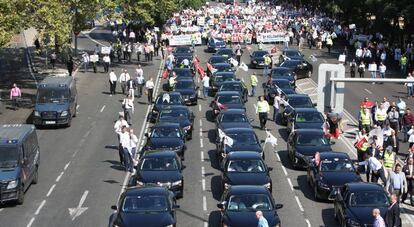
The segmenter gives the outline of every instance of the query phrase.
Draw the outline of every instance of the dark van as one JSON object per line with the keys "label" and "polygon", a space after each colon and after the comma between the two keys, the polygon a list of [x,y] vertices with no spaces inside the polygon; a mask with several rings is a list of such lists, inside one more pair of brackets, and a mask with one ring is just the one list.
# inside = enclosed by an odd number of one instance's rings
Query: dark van
{"label": "dark van", "polygon": [[36,184],[38,180],[38,171],[40,156],[40,152],[37,137],[36,130],[33,125],[23,124],[12,124],[8,125],[0,125],[0,202],[3,203],[9,201],[17,201],[18,204],[22,204],[24,200],[24,193],[32,183]]}
{"label": "dark van", "polygon": [[65,125],[69,127],[71,124],[72,117],[76,117],[77,95],[76,84],[74,78],[70,76],[56,76],[45,78],[38,86],[36,101],[33,117],[33,122],[35,126],[58,125]]}

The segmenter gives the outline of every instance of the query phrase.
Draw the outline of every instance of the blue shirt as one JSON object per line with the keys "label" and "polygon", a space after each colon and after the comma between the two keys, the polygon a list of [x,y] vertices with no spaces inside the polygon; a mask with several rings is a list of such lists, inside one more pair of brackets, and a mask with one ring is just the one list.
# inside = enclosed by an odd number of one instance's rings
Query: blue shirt
{"label": "blue shirt", "polygon": [[269,227],[267,220],[266,220],[263,216],[259,218],[258,227]]}
{"label": "blue shirt", "polygon": [[393,174],[393,188],[394,190],[399,189],[401,189],[401,180],[400,175],[393,172],[390,174]]}

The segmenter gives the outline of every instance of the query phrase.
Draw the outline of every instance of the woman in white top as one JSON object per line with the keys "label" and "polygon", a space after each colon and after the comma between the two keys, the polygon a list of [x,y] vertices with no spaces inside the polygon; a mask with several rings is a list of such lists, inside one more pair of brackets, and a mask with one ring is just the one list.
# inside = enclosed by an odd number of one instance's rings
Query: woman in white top
{"label": "woman in white top", "polygon": [[[413,82],[408,82],[410,83],[405,83],[405,84],[407,88],[407,97],[408,99],[412,98],[413,94]],[[411,73],[408,73],[408,75],[406,79],[409,80],[413,80],[414,82],[414,78]]]}

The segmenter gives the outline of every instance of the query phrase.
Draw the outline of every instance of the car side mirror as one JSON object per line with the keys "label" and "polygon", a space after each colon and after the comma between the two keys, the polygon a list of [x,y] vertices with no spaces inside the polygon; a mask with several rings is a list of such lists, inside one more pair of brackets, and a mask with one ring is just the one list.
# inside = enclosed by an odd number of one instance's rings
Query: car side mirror
{"label": "car side mirror", "polygon": [[313,106],[316,107],[317,105],[317,103],[313,103]]}
{"label": "car side mirror", "polygon": [[268,167],[268,171],[273,171],[273,167]]}
{"label": "car side mirror", "polygon": [[116,205],[112,205],[111,208],[113,210],[117,210],[117,206]]}
{"label": "car side mirror", "polygon": [[279,209],[283,208],[283,204],[275,204],[275,209]]}
{"label": "car side mirror", "polygon": [[180,205],[175,204],[174,206],[173,204],[173,209],[177,209],[180,208]]}
{"label": "car side mirror", "polygon": [[181,169],[185,169],[187,167],[184,165],[182,165]]}

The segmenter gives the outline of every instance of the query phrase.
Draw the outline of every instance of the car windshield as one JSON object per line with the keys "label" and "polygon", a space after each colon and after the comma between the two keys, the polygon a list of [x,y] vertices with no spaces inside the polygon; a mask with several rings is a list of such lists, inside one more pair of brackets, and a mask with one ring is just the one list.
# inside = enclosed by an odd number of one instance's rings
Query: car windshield
{"label": "car windshield", "polygon": [[279,66],[284,67],[290,68],[294,68],[299,64],[301,63],[297,61],[296,61],[285,61]]}
{"label": "car windshield", "polygon": [[311,98],[305,97],[299,97],[297,98],[290,98],[288,101],[289,105],[293,107],[294,108],[313,108],[313,105],[310,99]]}
{"label": "car windshield", "polygon": [[324,122],[324,119],[321,113],[317,112],[303,112],[301,113],[297,113],[296,118],[296,122],[299,123],[319,123]]}
{"label": "car windshield", "polygon": [[273,81],[273,85],[275,85],[281,89],[290,89],[292,88],[289,81],[285,80],[279,80],[277,81]]}
{"label": "car windshield", "polygon": [[273,210],[273,208],[271,200],[268,195],[262,194],[245,194],[241,195],[234,195],[230,196],[227,206],[227,210],[230,211],[236,211],[240,212],[247,211],[254,211],[259,210],[264,211],[269,210]]}
{"label": "car windshield", "polygon": [[191,71],[187,69],[184,69],[180,70],[174,70],[175,74],[176,72],[177,77],[192,77]]}
{"label": "car windshield", "polygon": [[258,144],[257,138],[254,132],[246,131],[248,132],[240,132],[230,133],[226,133],[226,135],[233,139],[233,143],[236,144],[242,144],[253,145]]}
{"label": "car windshield", "polygon": [[329,143],[326,138],[319,134],[299,134],[297,138],[297,145],[304,146],[325,146],[329,145]]}
{"label": "car windshield", "polygon": [[140,170],[147,171],[175,171],[179,169],[178,164],[176,159],[172,157],[152,158],[145,158],[145,156],[141,163]]}
{"label": "car windshield", "polygon": [[180,95],[173,95],[165,94],[163,95],[158,97],[156,101],[156,104],[163,105],[178,105],[183,104],[183,101]]}
{"label": "car windshield", "polygon": [[67,101],[69,97],[69,92],[67,88],[39,88],[38,91],[37,96],[37,100],[36,98],[37,103],[62,103],[67,102]]}
{"label": "car windshield", "polygon": [[171,127],[156,127],[158,128],[154,128],[151,133],[151,138],[163,138],[168,137],[173,138],[177,138],[181,137],[181,133],[179,128]]}
{"label": "car windshield", "polygon": [[234,75],[230,74],[226,74],[218,75],[216,73],[216,76],[214,78],[216,82],[219,82],[230,81],[234,80]]}
{"label": "car windshield", "polygon": [[248,122],[248,120],[245,114],[239,114],[233,113],[235,114],[222,114],[221,119],[220,117],[220,122],[226,122],[224,123],[233,122]]}
{"label": "car windshield", "polygon": [[181,80],[177,81],[177,82],[175,86],[176,89],[193,89],[193,82],[191,81],[179,81]]}
{"label": "car windshield", "polygon": [[231,70],[231,66],[227,64],[222,64],[218,65],[214,65],[214,68],[218,71],[227,71]]}
{"label": "car windshield", "polygon": [[188,47],[177,47],[174,52],[177,53],[191,53],[191,49]]}
{"label": "car windshield", "polygon": [[221,103],[222,104],[242,104],[242,102],[239,96],[222,95],[217,98],[217,102]]}
{"label": "car windshield", "polygon": [[271,71],[272,73],[272,77],[283,77],[290,76],[291,74],[291,70],[290,70],[286,68],[276,68]]}
{"label": "car windshield", "polygon": [[218,50],[217,51],[217,55],[228,56],[232,55],[232,50],[230,49],[220,49]]}
{"label": "car windshield", "polygon": [[225,84],[221,85],[220,91],[240,91],[242,90],[240,84]]}
{"label": "car windshield", "polygon": [[18,162],[18,151],[17,146],[4,146],[0,147],[0,168],[8,168],[16,166]]}
{"label": "car windshield", "polygon": [[226,61],[226,58],[222,57],[212,57],[210,60],[210,64],[222,63],[226,63],[227,59]]}
{"label": "car windshield", "polygon": [[321,160],[320,164],[321,172],[347,172],[345,171],[353,172],[354,170],[352,163],[349,159],[339,158],[334,158],[330,159],[327,159]]}
{"label": "car windshield", "polygon": [[381,190],[382,191],[363,191],[355,192],[351,193],[351,194],[349,198],[349,203],[351,207],[388,207],[389,205],[389,201],[387,196],[385,192]]}
{"label": "car windshield", "polygon": [[124,202],[123,201],[122,211],[125,212],[163,212],[168,211],[168,207],[169,207],[166,196],[161,195],[140,195],[136,196],[126,196]]}
{"label": "car windshield", "polygon": [[257,51],[253,53],[253,56],[256,57],[262,57],[267,54],[269,53],[265,51]]}
{"label": "car windshield", "polygon": [[264,162],[261,160],[241,159],[237,160],[230,160],[228,163],[227,168],[226,168],[228,172],[265,172]]}
{"label": "car windshield", "polygon": [[286,51],[285,54],[285,56],[289,57],[293,58],[291,57],[295,57],[298,58],[296,57],[301,57],[303,56],[299,53],[301,52],[295,51]]}
{"label": "car windshield", "polygon": [[185,109],[165,109],[160,112],[160,119],[167,118],[188,118],[188,111]]}

